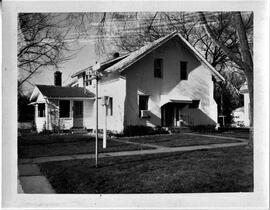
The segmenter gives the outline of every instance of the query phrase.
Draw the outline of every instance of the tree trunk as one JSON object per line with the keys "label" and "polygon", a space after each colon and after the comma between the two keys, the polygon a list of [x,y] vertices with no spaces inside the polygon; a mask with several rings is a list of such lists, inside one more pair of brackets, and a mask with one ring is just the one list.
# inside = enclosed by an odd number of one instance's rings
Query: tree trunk
{"label": "tree trunk", "polygon": [[242,61],[247,64],[247,67],[244,69],[247,81],[247,82],[249,93],[250,102],[249,107],[250,130],[250,140],[249,142],[252,146],[253,142],[253,60],[250,51],[248,41],[246,34],[246,32],[240,12],[235,12],[234,14],[233,12],[234,23],[239,41],[240,45],[240,54],[241,52]]}

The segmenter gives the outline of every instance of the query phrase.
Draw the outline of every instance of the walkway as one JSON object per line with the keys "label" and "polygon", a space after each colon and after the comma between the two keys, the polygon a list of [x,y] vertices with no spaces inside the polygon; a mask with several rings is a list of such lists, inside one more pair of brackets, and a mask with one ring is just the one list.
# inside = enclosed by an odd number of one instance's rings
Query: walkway
{"label": "walkway", "polygon": [[[171,147],[163,147],[159,146],[155,149],[143,150],[125,151],[117,152],[113,152],[103,153],[99,154],[99,158],[112,157],[123,156],[144,155],[148,154],[167,153],[173,152],[190,151],[206,149],[211,149],[229,147],[239,146],[243,145],[247,145],[247,141],[245,139],[245,141],[233,143],[212,144],[206,145],[193,146]],[[43,157],[24,159],[19,159],[19,164],[33,164],[49,162],[60,161],[70,160],[83,159],[90,159],[95,158],[95,154],[77,154],[75,155],[53,156],[47,157]],[[134,142],[125,141],[125,143],[127,143],[134,144]],[[148,146],[142,143],[135,143],[144,146]],[[115,141],[119,141],[121,140],[117,140]]]}
{"label": "walkway", "polygon": [[21,164],[17,167],[19,167],[19,172],[18,189],[18,193],[43,193],[41,194],[50,193],[55,193],[49,182],[45,176],[41,173],[37,164]]}

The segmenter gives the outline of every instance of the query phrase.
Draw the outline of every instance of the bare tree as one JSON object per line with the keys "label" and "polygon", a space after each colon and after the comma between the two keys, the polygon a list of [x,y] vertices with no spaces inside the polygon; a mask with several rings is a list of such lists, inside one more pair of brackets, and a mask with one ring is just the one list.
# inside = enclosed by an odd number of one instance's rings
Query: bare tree
{"label": "bare tree", "polygon": [[[252,139],[253,131],[253,65],[252,50],[250,50],[250,44],[248,39],[247,30],[247,25],[245,25],[240,12],[233,12],[231,13],[232,17],[232,21],[234,29],[237,35],[239,46],[239,53],[237,54],[235,53],[223,43],[219,40],[215,31],[210,27],[204,14],[204,13],[200,12],[199,17],[204,28],[209,37],[211,37],[217,46],[219,46],[223,51],[230,59],[232,61],[241,69],[242,69],[245,74],[247,80],[250,98],[250,130],[251,132],[250,139]],[[249,19],[248,23],[249,22],[251,22],[250,17]]]}
{"label": "bare tree", "polygon": [[67,27],[67,22],[59,16],[54,14],[38,13],[19,13],[18,20],[18,39],[17,62],[21,77],[18,83],[18,87],[19,87],[31,78],[35,74],[44,67],[53,66],[57,67],[59,63],[66,61],[72,57],[72,55],[67,55],[67,52],[70,52],[69,45],[69,41],[67,38],[71,27]]}

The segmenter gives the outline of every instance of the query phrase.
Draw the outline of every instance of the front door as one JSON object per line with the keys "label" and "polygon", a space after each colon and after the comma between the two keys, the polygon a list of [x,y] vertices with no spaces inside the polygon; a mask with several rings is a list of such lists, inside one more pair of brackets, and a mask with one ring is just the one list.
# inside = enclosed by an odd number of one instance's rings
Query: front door
{"label": "front door", "polygon": [[182,104],[170,103],[163,105],[161,110],[162,114],[161,113],[162,126],[167,127],[180,127],[181,113],[181,109],[183,106]]}
{"label": "front door", "polygon": [[83,101],[74,101],[73,108],[73,127],[78,127],[76,128],[83,127]]}
{"label": "front door", "polygon": [[164,104],[166,105],[162,106],[162,126],[167,127],[174,127],[174,118],[175,120],[174,112],[174,108],[173,104]]}

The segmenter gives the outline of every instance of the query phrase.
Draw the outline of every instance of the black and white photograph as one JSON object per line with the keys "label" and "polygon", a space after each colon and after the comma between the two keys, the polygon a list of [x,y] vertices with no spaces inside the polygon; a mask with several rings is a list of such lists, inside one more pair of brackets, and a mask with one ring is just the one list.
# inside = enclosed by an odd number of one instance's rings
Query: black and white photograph
{"label": "black and white photograph", "polygon": [[[227,207],[248,208],[252,207],[267,208],[268,182],[267,174],[269,106],[267,98],[269,73],[265,55],[258,47],[266,44],[265,40],[264,28],[269,18],[265,8],[260,15],[259,10],[267,5],[265,1],[250,1],[258,7],[245,6],[240,0],[232,10],[230,3],[222,2],[229,8],[211,7],[213,1],[204,5],[203,1],[198,1],[198,8],[194,7],[194,2],[183,8],[175,2],[175,8],[164,6],[170,2],[155,2],[155,8],[150,1],[143,6],[142,2],[123,2],[121,10],[121,2],[110,3],[84,2],[80,6],[73,2],[57,1],[53,10],[45,7],[53,8],[52,3],[43,7],[36,2],[23,4],[9,1],[3,11],[15,10],[9,24],[3,22],[12,33],[3,37],[13,43],[10,48],[4,42],[2,83],[3,95],[3,152],[3,179],[10,180],[14,189],[3,188],[9,192],[3,192],[6,207],[37,207],[138,208],[184,208]],[[70,206],[59,200],[69,195]],[[5,171],[9,157],[12,168]],[[9,202],[17,196],[16,206]],[[27,195],[33,196],[32,201],[27,201]],[[40,196],[53,196],[48,200]],[[210,196],[218,196],[214,202]],[[262,24],[258,24],[258,15]],[[82,6],[89,5],[89,10]],[[8,97],[13,94],[13,101]],[[194,198],[194,203],[187,201]],[[62,10],[61,5],[68,8]]]}

